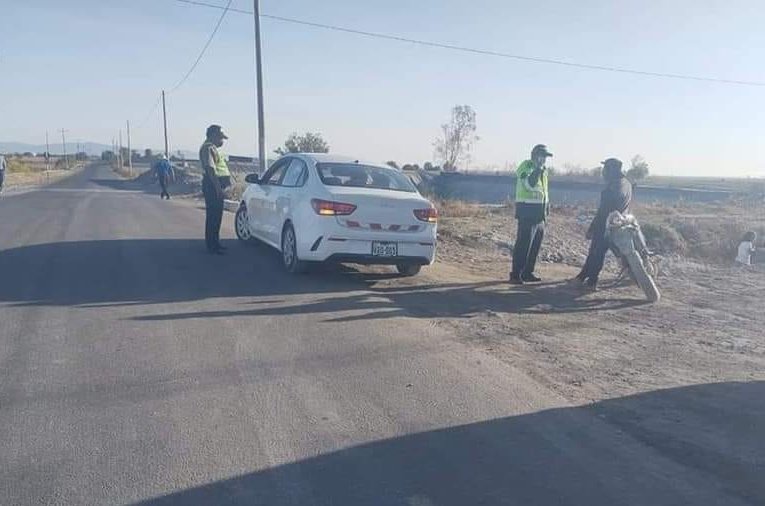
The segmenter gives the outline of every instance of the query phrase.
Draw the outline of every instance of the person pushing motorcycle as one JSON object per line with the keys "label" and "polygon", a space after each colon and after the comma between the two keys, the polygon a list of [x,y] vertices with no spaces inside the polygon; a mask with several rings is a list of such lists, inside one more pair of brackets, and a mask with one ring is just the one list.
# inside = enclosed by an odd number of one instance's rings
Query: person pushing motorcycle
{"label": "person pushing motorcycle", "polygon": [[591,240],[587,258],[582,269],[575,279],[593,290],[597,289],[598,278],[604,264],[605,258],[610,246],[610,242],[606,236],[607,221],[610,214],[615,211],[624,214],[628,213],[632,198],[632,184],[626,177],[622,170],[622,162],[615,158],[609,158],[603,162],[602,176],[606,182],[606,187],[601,193],[599,206],[596,214],[586,233],[586,238]]}

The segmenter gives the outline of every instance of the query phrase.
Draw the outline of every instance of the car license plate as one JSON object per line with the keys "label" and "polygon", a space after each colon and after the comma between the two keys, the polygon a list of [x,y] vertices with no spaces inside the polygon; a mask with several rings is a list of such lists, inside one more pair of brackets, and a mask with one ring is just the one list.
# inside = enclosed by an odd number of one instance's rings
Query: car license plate
{"label": "car license plate", "polygon": [[382,257],[394,257],[398,255],[396,242],[386,242],[372,241],[372,255]]}

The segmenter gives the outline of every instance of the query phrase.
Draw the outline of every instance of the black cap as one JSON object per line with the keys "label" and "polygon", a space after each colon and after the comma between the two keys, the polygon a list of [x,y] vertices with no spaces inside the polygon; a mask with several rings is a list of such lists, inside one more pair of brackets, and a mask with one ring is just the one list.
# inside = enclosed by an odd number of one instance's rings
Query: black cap
{"label": "black cap", "polygon": [[618,171],[622,169],[623,165],[622,161],[616,158],[609,158],[600,163],[605,167],[611,167],[618,168]]}
{"label": "black cap", "polygon": [[223,133],[220,125],[213,124],[207,128],[206,133],[207,138],[219,137],[223,139],[228,139],[228,137]]}
{"label": "black cap", "polygon": [[552,153],[548,151],[547,146],[543,144],[539,144],[533,147],[531,154],[532,158],[539,155],[543,155],[546,157],[552,157],[553,155]]}

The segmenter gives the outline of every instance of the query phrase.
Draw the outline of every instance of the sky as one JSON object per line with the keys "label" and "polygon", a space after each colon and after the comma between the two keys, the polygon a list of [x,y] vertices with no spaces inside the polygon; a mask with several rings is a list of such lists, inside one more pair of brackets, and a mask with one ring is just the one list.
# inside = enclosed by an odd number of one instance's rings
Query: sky
{"label": "sky", "polygon": [[[533,144],[545,143],[554,154],[554,165],[592,167],[612,155],[627,161],[639,153],[657,174],[697,176],[765,176],[765,86],[743,86],[603,72],[457,52],[262,19],[267,150],[277,149],[291,132],[320,131],[334,152],[379,162],[420,163],[434,159],[433,142],[454,105],[468,104],[476,111],[479,140],[474,148],[472,168],[503,167],[526,158]],[[512,0],[261,0],[261,13],[455,45],[581,63],[765,83],[765,3],[760,0],[644,0],[636,3],[607,0],[516,1]],[[222,11],[165,0],[27,0],[3,2],[0,35],[0,140],[43,144],[46,129],[54,139],[64,127],[69,139],[109,143],[130,119],[133,148],[163,146],[161,112],[155,105],[161,89],[172,89],[193,64]],[[225,149],[231,154],[250,155],[257,151],[253,17],[230,11],[194,74],[166,99],[171,150],[197,150],[208,123],[222,124],[230,139]],[[232,7],[252,10],[251,0],[233,0]],[[227,0],[204,0],[223,6]]]}

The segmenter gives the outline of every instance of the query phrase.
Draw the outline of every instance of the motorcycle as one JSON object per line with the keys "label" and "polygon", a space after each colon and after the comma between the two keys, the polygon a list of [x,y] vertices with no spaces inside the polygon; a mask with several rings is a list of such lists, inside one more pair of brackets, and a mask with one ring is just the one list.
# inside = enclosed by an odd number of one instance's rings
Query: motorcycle
{"label": "motorcycle", "polygon": [[653,258],[653,253],[649,250],[637,219],[632,214],[623,214],[615,210],[608,216],[606,235],[614,252],[622,264],[622,270],[618,277],[617,282],[629,275],[643,291],[647,299],[652,302],[660,301],[660,294],[654,278],[659,273]]}

